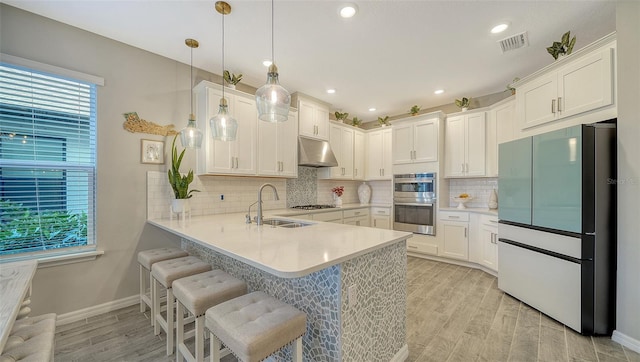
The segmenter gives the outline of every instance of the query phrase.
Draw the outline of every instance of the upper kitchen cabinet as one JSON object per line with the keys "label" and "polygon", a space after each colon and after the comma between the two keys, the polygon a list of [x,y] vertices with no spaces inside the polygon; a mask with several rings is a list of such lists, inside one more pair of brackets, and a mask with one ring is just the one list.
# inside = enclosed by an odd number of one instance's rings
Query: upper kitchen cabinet
{"label": "upper kitchen cabinet", "polygon": [[516,108],[521,130],[591,111],[614,104],[615,97],[614,92],[615,66],[614,56],[616,48],[615,35],[610,35],[586,47],[519,81],[516,87]]}
{"label": "upper kitchen cabinet", "polygon": [[497,177],[499,172],[498,161],[498,145],[515,139],[515,98],[512,96],[491,106],[488,117],[486,131],[486,176],[493,177]]}
{"label": "upper kitchen cabinet", "polygon": [[258,175],[291,178],[296,178],[298,169],[297,149],[298,129],[298,112],[295,110],[290,110],[287,122],[268,122],[258,121],[258,151],[257,155],[258,161]]}
{"label": "upper kitchen cabinet", "polygon": [[297,98],[299,125],[299,135],[325,140],[329,140],[329,109],[328,105],[312,99],[297,92],[294,97]]}
{"label": "upper kitchen cabinet", "polygon": [[227,174],[256,175],[257,113],[254,96],[231,89],[225,90],[225,97],[230,115],[235,118],[238,123],[237,137],[235,141],[227,142],[212,139],[209,119],[213,117],[218,113],[220,100],[222,93],[219,85],[206,81],[202,81],[194,89],[196,96],[196,115],[199,128],[204,132],[204,140],[203,145],[197,152],[197,174]]}
{"label": "upper kitchen cabinet", "polygon": [[480,111],[478,112],[460,113],[452,116],[448,116],[445,122],[445,161],[445,177],[473,177],[486,175],[485,165],[486,161],[485,153],[486,139],[486,111]]}
{"label": "upper kitchen cabinet", "polygon": [[366,180],[391,180],[393,175],[392,172],[392,130],[388,127],[367,133],[367,153],[368,159],[366,171]]}
{"label": "upper kitchen cabinet", "polygon": [[338,162],[338,166],[336,167],[323,168],[318,170],[318,178],[325,179],[344,179],[351,180],[354,176],[354,149],[355,145],[354,138],[354,130],[352,127],[340,124],[331,123],[329,127],[330,131],[329,142]]}
{"label": "upper kitchen cabinet", "polygon": [[437,112],[419,116],[415,116],[407,119],[394,122],[393,129],[393,164],[408,164],[426,162],[438,162],[438,131],[442,113]]}
{"label": "upper kitchen cabinet", "polygon": [[364,132],[354,129],[354,138],[353,177],[354,180],[365,180],[365,171],[366,159],[365,155],[366,151],[366,141]]}

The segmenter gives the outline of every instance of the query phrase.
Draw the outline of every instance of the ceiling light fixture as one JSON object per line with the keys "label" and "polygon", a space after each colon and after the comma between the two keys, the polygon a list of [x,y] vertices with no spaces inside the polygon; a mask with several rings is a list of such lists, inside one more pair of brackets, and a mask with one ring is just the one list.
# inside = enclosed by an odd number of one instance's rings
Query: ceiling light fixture
{"label": "ceiling light fixture", "polygon": [[343,18],[350,18],[354,16],[357,13],[358,9],[357,5],[356,5],[352,3],[348,3],[340,7],[339,12],[340,16]]}
{"label": "ceiling light fixture", "polygon": [[180,139],[183,147],[192,149],[201,147],[203,137],[203,133],[197,126],[194,114],[193,113],[193,49],[199,47],[199,44],[197,40],[189,38],[185,40],[185,44],[191,49],[190,72],[190,87],[189,91],[190,97],[190,113],[187,126],[180,131]]}
{"label": "ceiling light fixture", "polygon": [[256,105],[258,112],[258,118],[263,121],[270,122],[282,122],[287,121],[291,101],[291,97],[289,93],[284,87],[280,86],[278,78],[278,70],[275,63],[274,50],[274,0],[272,0],[271,13],[271,39],[272,63],[269,67],[266,84],[259,88],[255,93]]}
{"label": "ceiling light fixture", "polygon": [[269,67],[272,63],[272,61],[268,59],[264,59],[266,60],[263,60],[262,64],[266,67]]}
{"label": "ceiling light fixture", "polygon": [[506,30],[509,26],[509,24],[507,23],[502,23],[495,26],[491,29],[491,33],[494,34],[500,33]]}
{"label": "ceiling light fixture", "polygon": [[374,107],[367,109],[371,112],[376,111],[376,108],[372,108]]}
{"label": "ceiling light fixture", "polygon": [[327,89],[326,93],[327,92],[329,94],[335,94],[336,92],[336,90],[334,89]]}
{"label": "ceiling light fixture", "polygon": [[[238,127],[238,123],[228,112],[228,105],[224,95],[225,95],[225,88],[223,82],[221,82],[222,94],[220,101],[218,114],[209,120],[213,139],[223,141],[235,141]],[[231,6],[227,3],[223,1],[217,1],[215,4],[216,11],[222,15],[222,69],[221,74],[224,74],[224,20],[225,16],[231,13]]]}
{"label": "ceiling light fixture", "polygon": [[433,92],[436,94],[443,94],[444,92],[444,90],[442,89],[440,89]]}

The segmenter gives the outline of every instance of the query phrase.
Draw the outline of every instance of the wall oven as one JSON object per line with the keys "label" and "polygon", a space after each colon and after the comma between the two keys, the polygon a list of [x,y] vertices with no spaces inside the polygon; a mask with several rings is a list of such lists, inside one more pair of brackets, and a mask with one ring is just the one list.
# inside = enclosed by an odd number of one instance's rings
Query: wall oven
{"label": "wall oven", "polygon": [[435,220],[436,184],[436,173],[416,173],[414,174],[400,174],[394,175],[394,230],[405,231],[422,234],[431,235],[435,235]]}

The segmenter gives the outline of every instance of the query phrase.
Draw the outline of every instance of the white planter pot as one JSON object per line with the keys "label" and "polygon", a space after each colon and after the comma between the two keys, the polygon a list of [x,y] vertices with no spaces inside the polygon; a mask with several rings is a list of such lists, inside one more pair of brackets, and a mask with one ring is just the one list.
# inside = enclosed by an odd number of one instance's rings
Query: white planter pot
{"label": "white planter pot", "polygon": [[185,214],[190,212],[190,199],[173,199],[172,202],[171,208],[173,213],[177,213],[181,215]]}
{"label": "white planter pot", "polygon": [[367,204],[370,202],[371,194],[371,187],[365,182],[361,182],[363,183],[359,185],[358,190],[358,195],[360,203],[361,204]]}

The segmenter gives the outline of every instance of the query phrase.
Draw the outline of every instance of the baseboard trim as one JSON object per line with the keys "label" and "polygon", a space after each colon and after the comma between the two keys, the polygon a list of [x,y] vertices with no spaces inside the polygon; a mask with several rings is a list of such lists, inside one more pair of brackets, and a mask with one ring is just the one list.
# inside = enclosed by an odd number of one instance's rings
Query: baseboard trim
{"label": "baseboard trim", "polygon": [[402,348],[394,355],[390,362],[403,362],[407,359],[409,355],[408,346],[407,344],[404,344]]}
{"label": "baseboard trim", "polygon": [[134,305],[139,303],[139,295],[135,295],[121,299],[116,300],[98,305],[67,313],[58,315],[56,325],[63,325],[75,322],[84,319],[102,314],[116,310]]}
{"label": "baseboard trim", "polygon": [[416,257],[445,263],[463,266],[467,267],[481,270],[487,273],[496,277],[499,276],[497,272],[484,266],[474,262],[465,261],[436,256],[428,254],[424,254],[420,253],[412,252],[408,250],[407,253],[408,256]]}
{"label": "baseboard trim", "polygon": [[640,340],[637,340],[618,331],[619,330],[614,330],[611,339],[616,342],[638,353],[640,353]]}

